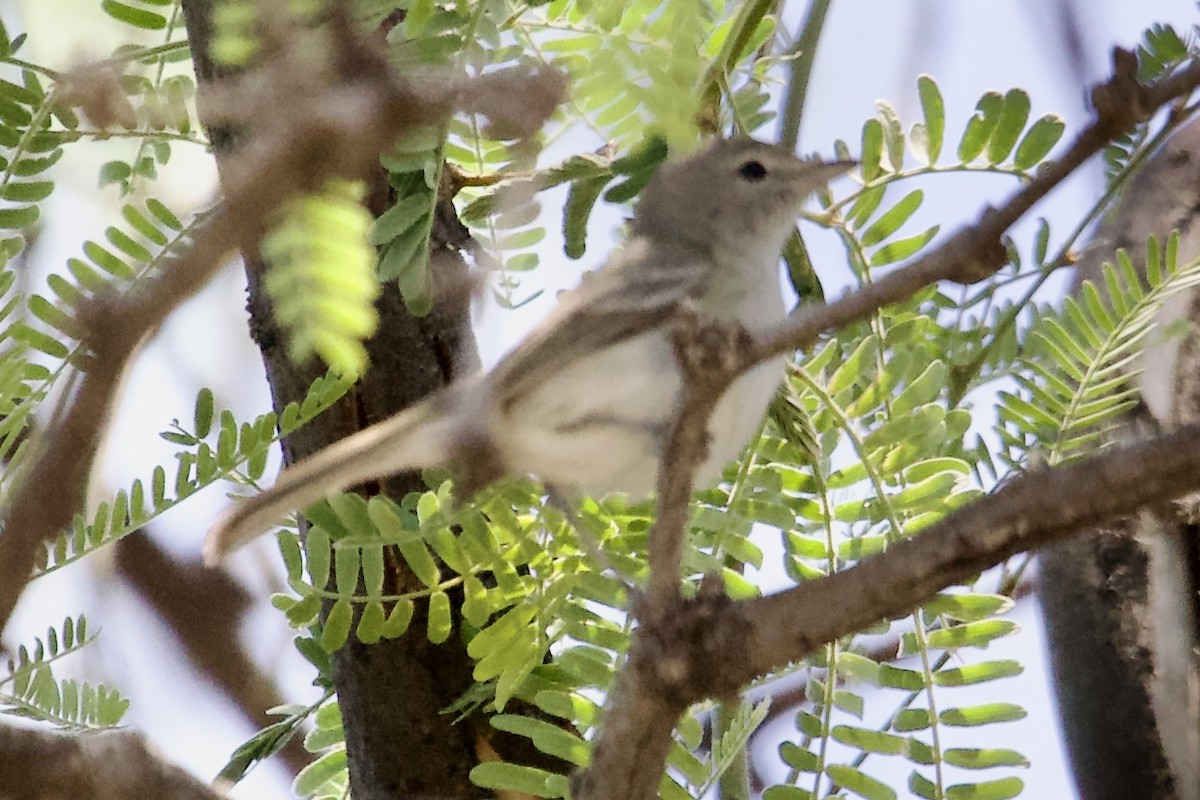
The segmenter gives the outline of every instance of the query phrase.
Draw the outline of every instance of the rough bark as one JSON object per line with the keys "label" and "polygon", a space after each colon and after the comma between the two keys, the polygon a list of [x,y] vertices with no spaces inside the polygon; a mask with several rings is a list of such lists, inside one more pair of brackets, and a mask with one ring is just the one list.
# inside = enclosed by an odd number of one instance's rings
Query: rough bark
{"label": "rough bark", "polygon": [[[468,772],[476,763],[472,728],[441,712],[469,686],[471,665],[457,636],[438,646],[428,642],[419,610],[407,636],[369,646],[353,639],[333,656],[333,676],[343,714],[351,780],[355,796],[361,800],[403,797],[475,798],[483,794],[468,781]],[[284,441],[284,458],[288,464],[391,414],[449,383],[463,364],[473,364],[476,358],[465,303],[439,306],[423,319],[408,314],[394,285],[386,285],[377,305],[380,316],[379,330],[368,345],[371,367],[361,382],[334,407]],[[297,366],[286,355],[284,335],[276,324],[261,285],[261,265],[256,253],[245,253],[252,335],[261,349],[276,410],[302,397],[314,379],[325,372],[319,365]],[[220,75],[207,55],[212,3],[208,0],[187,0],[183,5],[201,90]],[[446,254],[434,267],[458,274],[466,268],[459,257],[448,255],[467,243],[467,236],[447,200],[440,212],[431,239],[437,252]],[[417,475],[389,478],[373,489],[398,500],[411,491],[425,488]],[[395,558],[383,592],[400,594],[417,584],[401,559]],[[380,214],[392,202],[386,176],[380,168],[369,191],[372,210]],[[235,138],[226,132],[213,132],[219,163],[225,162]]]}

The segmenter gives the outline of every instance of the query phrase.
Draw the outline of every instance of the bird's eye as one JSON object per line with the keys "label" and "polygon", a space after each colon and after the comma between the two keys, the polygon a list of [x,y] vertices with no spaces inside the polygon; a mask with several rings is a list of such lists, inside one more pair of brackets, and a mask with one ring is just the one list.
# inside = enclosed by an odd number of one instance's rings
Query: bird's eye
{"label": "bird's eye", "polygon": [[738,174],[745,179],[754,182],[761,180],[767,175],[767,169],[759,160],[750,160],[743,163],[738,170]]}

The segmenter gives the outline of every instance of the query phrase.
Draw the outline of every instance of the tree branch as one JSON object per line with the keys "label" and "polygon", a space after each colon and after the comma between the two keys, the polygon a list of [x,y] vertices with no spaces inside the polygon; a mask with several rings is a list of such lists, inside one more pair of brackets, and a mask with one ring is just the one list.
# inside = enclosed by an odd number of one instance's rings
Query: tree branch
{"label": "tree branch", "polygon": [[149,750],[141,737],[130,732],[116,731],[77,736],[0,726],[0,796],[7,798],[88,798],[92,800],[125,800],[132,797],[151,797],[163,800],[220,800],[220,795],[178,767],[161,760]]}
{"label": "tree branch", "polygon": [[810,347],[822,333],[841,328],[863,319],[887,305],[906,300],[925,287],[943,280],[969,284],[989,278],[1007,261],[1001,238],[1030,208],[1113,139],[1130,131],[1138,124],[1147,120],[1161,107],[1200,86],[1200,61],[1192,61],[1186,69],[1147,87],[1136,80],[1136,56],[1118,48],[1113,53],[1113,76],[1093,90],[1092,99],[1097,116],[1058,160],[1041,165],[1035,177],[1001,207],[984,211],[978,222],[964,227],[933,252],[864,286],[840,300],[829,304],[804,306],[786,322],[759,339],[752,356],[754,364],[776,355]]}
{"label": "tree branch", "polygon": [[[678,585],[678,559],[671,555],[685,534],[686,507],[694,466],[702,460],[707,419],[716,398],[699,401],[696,395],[722,388],[751,366],[779,354],[813,345],[820,334],[852,324],[941,280],[971,283],[991,277],[1006,261],[1000,236],[1039,200],[1110,141],[1150,117],[1159,107],[1200,86],[1200,61],[1150,86],[1137,83],[1135,55],[1116,49],[1111,79],[1092,90],[1096,117],[1058,161],[1045,165],[1034,179],[1000,208],[986,211],[977,224],[962,229],[932,253],[833,303],[807,308],[732,357],[680,358],[688,379],[663,460],[655,525],[652,532],[651,588],[627,662],[618,675],[606,721],[597,737],[591,768],[575,775],[572,794],[578,800],[648,800],[656,796],[675,720],[694,701],[733,693],[754,677],[811,654],[816,648],[889,616],[905,614],[940,590],[1021,552],[1200,486],[1200,427],[1190,427],[1144,445],[1108,452],[1073,467],[1030,474],[956,513],[913,540],[905,541],[852,569],[767,598],[734,604],[723,592],[703,591],[696,600],[684,602],[663,587]],[[690,367],[704,362],[706,372],[697,380]]]}
{"label": "tree branch", "polygon": [[[904,615],[947,586],[958,583],[1010,557],[1200,487],[1200,424],[1146,442],[1108,451],[1068,467],[1042,470],[1024,475],[990,495],[954,513],[914,539],[904,541],[850,569],[765,598],[736,602],[710,591],[691,601],[678,601],[669,613],[641,627],[617,683],[591,768],[576,779],[574,797],[583,800],[598,798],[652,798],[657,788],[674,723],[688,706],[705,698],[732,694],[753,678],[812,654],[824,644],[854,633],[881,619]],[[661,752],[663,760],[652,767],[645,761]]]}
{"label": "tree branch", "polygon": [[[197,561],[181,563],[173,558],[149,536],[130,536],[117,543],[115,567],[175,635],[177,643],[206,681],[215,685],[233,701],[246,723],[256,729],[276,721],[265,714],[265,710],[284,704],[284,699],[275,683],[256,664],[238,638],[250,599],[246,591],[227,572],[205,568]],[[299,737],[294,737],[281,749],[279,756],[293,776],[313,760],[303,747]]]}

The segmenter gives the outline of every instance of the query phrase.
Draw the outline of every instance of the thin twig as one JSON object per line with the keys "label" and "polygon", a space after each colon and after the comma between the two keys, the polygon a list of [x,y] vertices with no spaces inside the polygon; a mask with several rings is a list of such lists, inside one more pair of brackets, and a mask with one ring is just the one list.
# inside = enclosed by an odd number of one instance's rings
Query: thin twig
{"label": "thin twig", "polygon": [[831,0],[813,0],[801,27],[801,31],[792,50],[795,58],[790,64],[788,84],[781,116],[780,144],[793,152],[798,144],[799,132],[817,47]]}

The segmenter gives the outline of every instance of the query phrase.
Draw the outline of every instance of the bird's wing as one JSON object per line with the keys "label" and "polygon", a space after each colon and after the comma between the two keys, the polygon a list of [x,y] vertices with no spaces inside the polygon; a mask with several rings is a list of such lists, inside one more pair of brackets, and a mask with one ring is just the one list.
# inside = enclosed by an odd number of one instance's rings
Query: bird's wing
{"label": "bird's wing", "polygon": [[[638,240],[632,240],[602,268],[586,275],[580,286],[564,294],[555,310],[526,337],[516,349],[500,361],[487,377],[502,408],[514,398],[524,395],[527,387],[539,384],[576,360],[652,329],[667,320],[684,300],[698,297],[708,284],[712,261],[690,248],[681,248],[676,252]],[[649,262],[648,253],[652,248],[659,258],[671,260],[669,269]]]}

